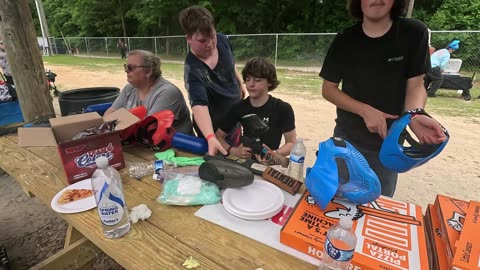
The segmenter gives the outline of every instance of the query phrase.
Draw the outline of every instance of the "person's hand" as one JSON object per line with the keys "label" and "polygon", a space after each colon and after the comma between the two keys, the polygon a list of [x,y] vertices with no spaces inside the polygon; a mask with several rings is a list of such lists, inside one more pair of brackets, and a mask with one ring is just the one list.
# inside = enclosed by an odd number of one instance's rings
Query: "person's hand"
{"label": "person's hand", "polygon": [[[270,161],[267,156],[267,154],[264,155],[263,158],[259,154],[255,154],[255,157],[258,162],[265,165],[268,165],[269,161]],[[262,146],[264,149],[271,150],[267,145],[263,144],[262,145]]]}
{"label": "person's hand", "polygon": [[227,155],[227,151],[226,151],[218,140],[217,138],[213,137],[208,140],[208,154],[212,156],[214,156],[219,150],[223,155]]}
{"label": "person's hand", "polygon": [[252,153],[252,149],[248,147],[244,147],[243,144],[241,144],[237,147],[232,147],[230,150],[230,154],[237,157],[247,159],[251,158]]}
{"label": "person's hand", "polygon": [[242,85],[242,87],[240,87],[241,97],[242,100],[245,99],[247,92],[246,88]]}
{"label": "person's hand", "polygon": [[446,140],[446,136],[440,124],[434,119],[424,115],[416,115],[411,121],[409,125],[410,128],[415,135],[422,144],[437,144],[441,143]]}
{"label": "person's hand", "polygon": [[389,119],[397,119],[399,115],[393,115],[385,113],[372,107],[371,107],[364,113],[363,118],[366,125],[366,126],[371,133],[377,133],[382,137],[380,138],[385,138],[387,134],[387,124],[386,120]]}

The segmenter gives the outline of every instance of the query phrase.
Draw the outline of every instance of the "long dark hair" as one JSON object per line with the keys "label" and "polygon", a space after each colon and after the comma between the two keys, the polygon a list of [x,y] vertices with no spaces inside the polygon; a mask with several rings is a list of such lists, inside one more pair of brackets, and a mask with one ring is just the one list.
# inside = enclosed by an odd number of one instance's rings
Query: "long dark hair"
{"label": "long dark hair", "polygon": [[[350,15],[354,18],[361,20],[363,20],[363,12],[361,8],[361,0],[348,0],[347,3],[347,9]],[[408,0],[395,0],[391,10],[390,15],[392,19],[396,19],[399,17],[404,15],[406,11],[407,3],[408,5]]]}

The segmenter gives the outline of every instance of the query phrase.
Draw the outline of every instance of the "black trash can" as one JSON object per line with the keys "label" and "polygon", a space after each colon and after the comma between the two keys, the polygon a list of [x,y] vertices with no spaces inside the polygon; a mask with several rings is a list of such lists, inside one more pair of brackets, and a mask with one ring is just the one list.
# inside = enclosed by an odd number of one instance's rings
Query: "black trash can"
{"label": "black trash can", "polygon": [[76,89],[60,92],[59,97],[59,104],[62,117],[63,116],[82,113],[89,105],[112,102],[117,98],[120,92],[120,89],[116,87],[94,87],[92,88],[84,88]]}

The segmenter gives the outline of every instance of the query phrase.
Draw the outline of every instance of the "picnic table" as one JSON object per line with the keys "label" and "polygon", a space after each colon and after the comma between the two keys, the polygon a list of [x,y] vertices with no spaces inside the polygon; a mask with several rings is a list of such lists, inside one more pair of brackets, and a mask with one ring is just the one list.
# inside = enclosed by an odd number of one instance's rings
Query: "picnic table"
{"label": "picnic table", "polygon": [[[120,170],[126,201],[128,208],[145,203],[152,211],[152,216],[147,220],[133,224],[129,233],[122,238],[110,239],[104,237],[96,209],[74,214],[57,214],[69,224],[64,249],[37,265],[32,269],[78,269],[92,262],[98,253],[103,251],[126,269],[186,269],[182,265],[190,256],[201,264],[196,269],[245,269],[254,270],[258,268],[269,269],[316,269],[315,266],[256,241],[234,232],[194,216],[199,207],[188,207],[163,205],[156,201],[161,191],[161,185],[149,177],[140,181],[130,178],[126,169]],[[49,206],[53,197],[66,186],[64,171],[56,147],[18,147],[18,139],[16,134],[0,137],[0,167],[10,174],[28,194],[35,196],[43,203]],[[150,161],[154,159],[152,150],[139,147],[124,147],[124,157],[126,162],[141,161]]]}

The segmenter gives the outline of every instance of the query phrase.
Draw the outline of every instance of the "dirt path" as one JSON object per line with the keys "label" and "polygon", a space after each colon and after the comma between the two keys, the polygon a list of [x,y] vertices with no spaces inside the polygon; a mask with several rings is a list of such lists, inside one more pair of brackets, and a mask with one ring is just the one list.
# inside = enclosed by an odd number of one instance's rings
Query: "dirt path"
{"label": "dirt path", "polygon": [[[451,132],[451,140],[442,154],[427,164],[410,172],[400,175],[394,199],[416,203],[425,208],[429,203],[433,203],[437,194],[443,194],[465,200],[480,200],[480,148],[478,144],[480,140],[480,117],[474,121],[462,118],[439,116],[435,116]],[[0,179],[0,205],[2,209],[0,213],[0,243],[6,246],[16,269],[24,269],[37,263],[63,247],[66,225],[64,221],[56,216],[52,210],[35,199],[31,199],[25,196],[13,179],[2,175]],[[310,166],[315,162],[314,153],[318,147],[318,143],[331,136],[334,124],[335,112],[334,106],[322,99],[320,95],[296,95],[286,92],[280,84],[279,89],[272,94],[292,104],[295,111],[296,119],[297,133],[304,138],[307,149],[306,165]],[[88,87],[113,86],[121,88],[126,84],[125,74],[121,72],[113,74],[108,72],[90,71],[71,67],[50,65],[48,63],[44,66],[58,74],[57,84],[61,90]],[[98,269],[110,269],[114,263],[105,259],[99,259]],[[184,91],[185,98],[187,98],[182,81],[170,80]],[[58,102],[55,101],[58,113]],[[435,115],[435,111],[429,112]]]}

